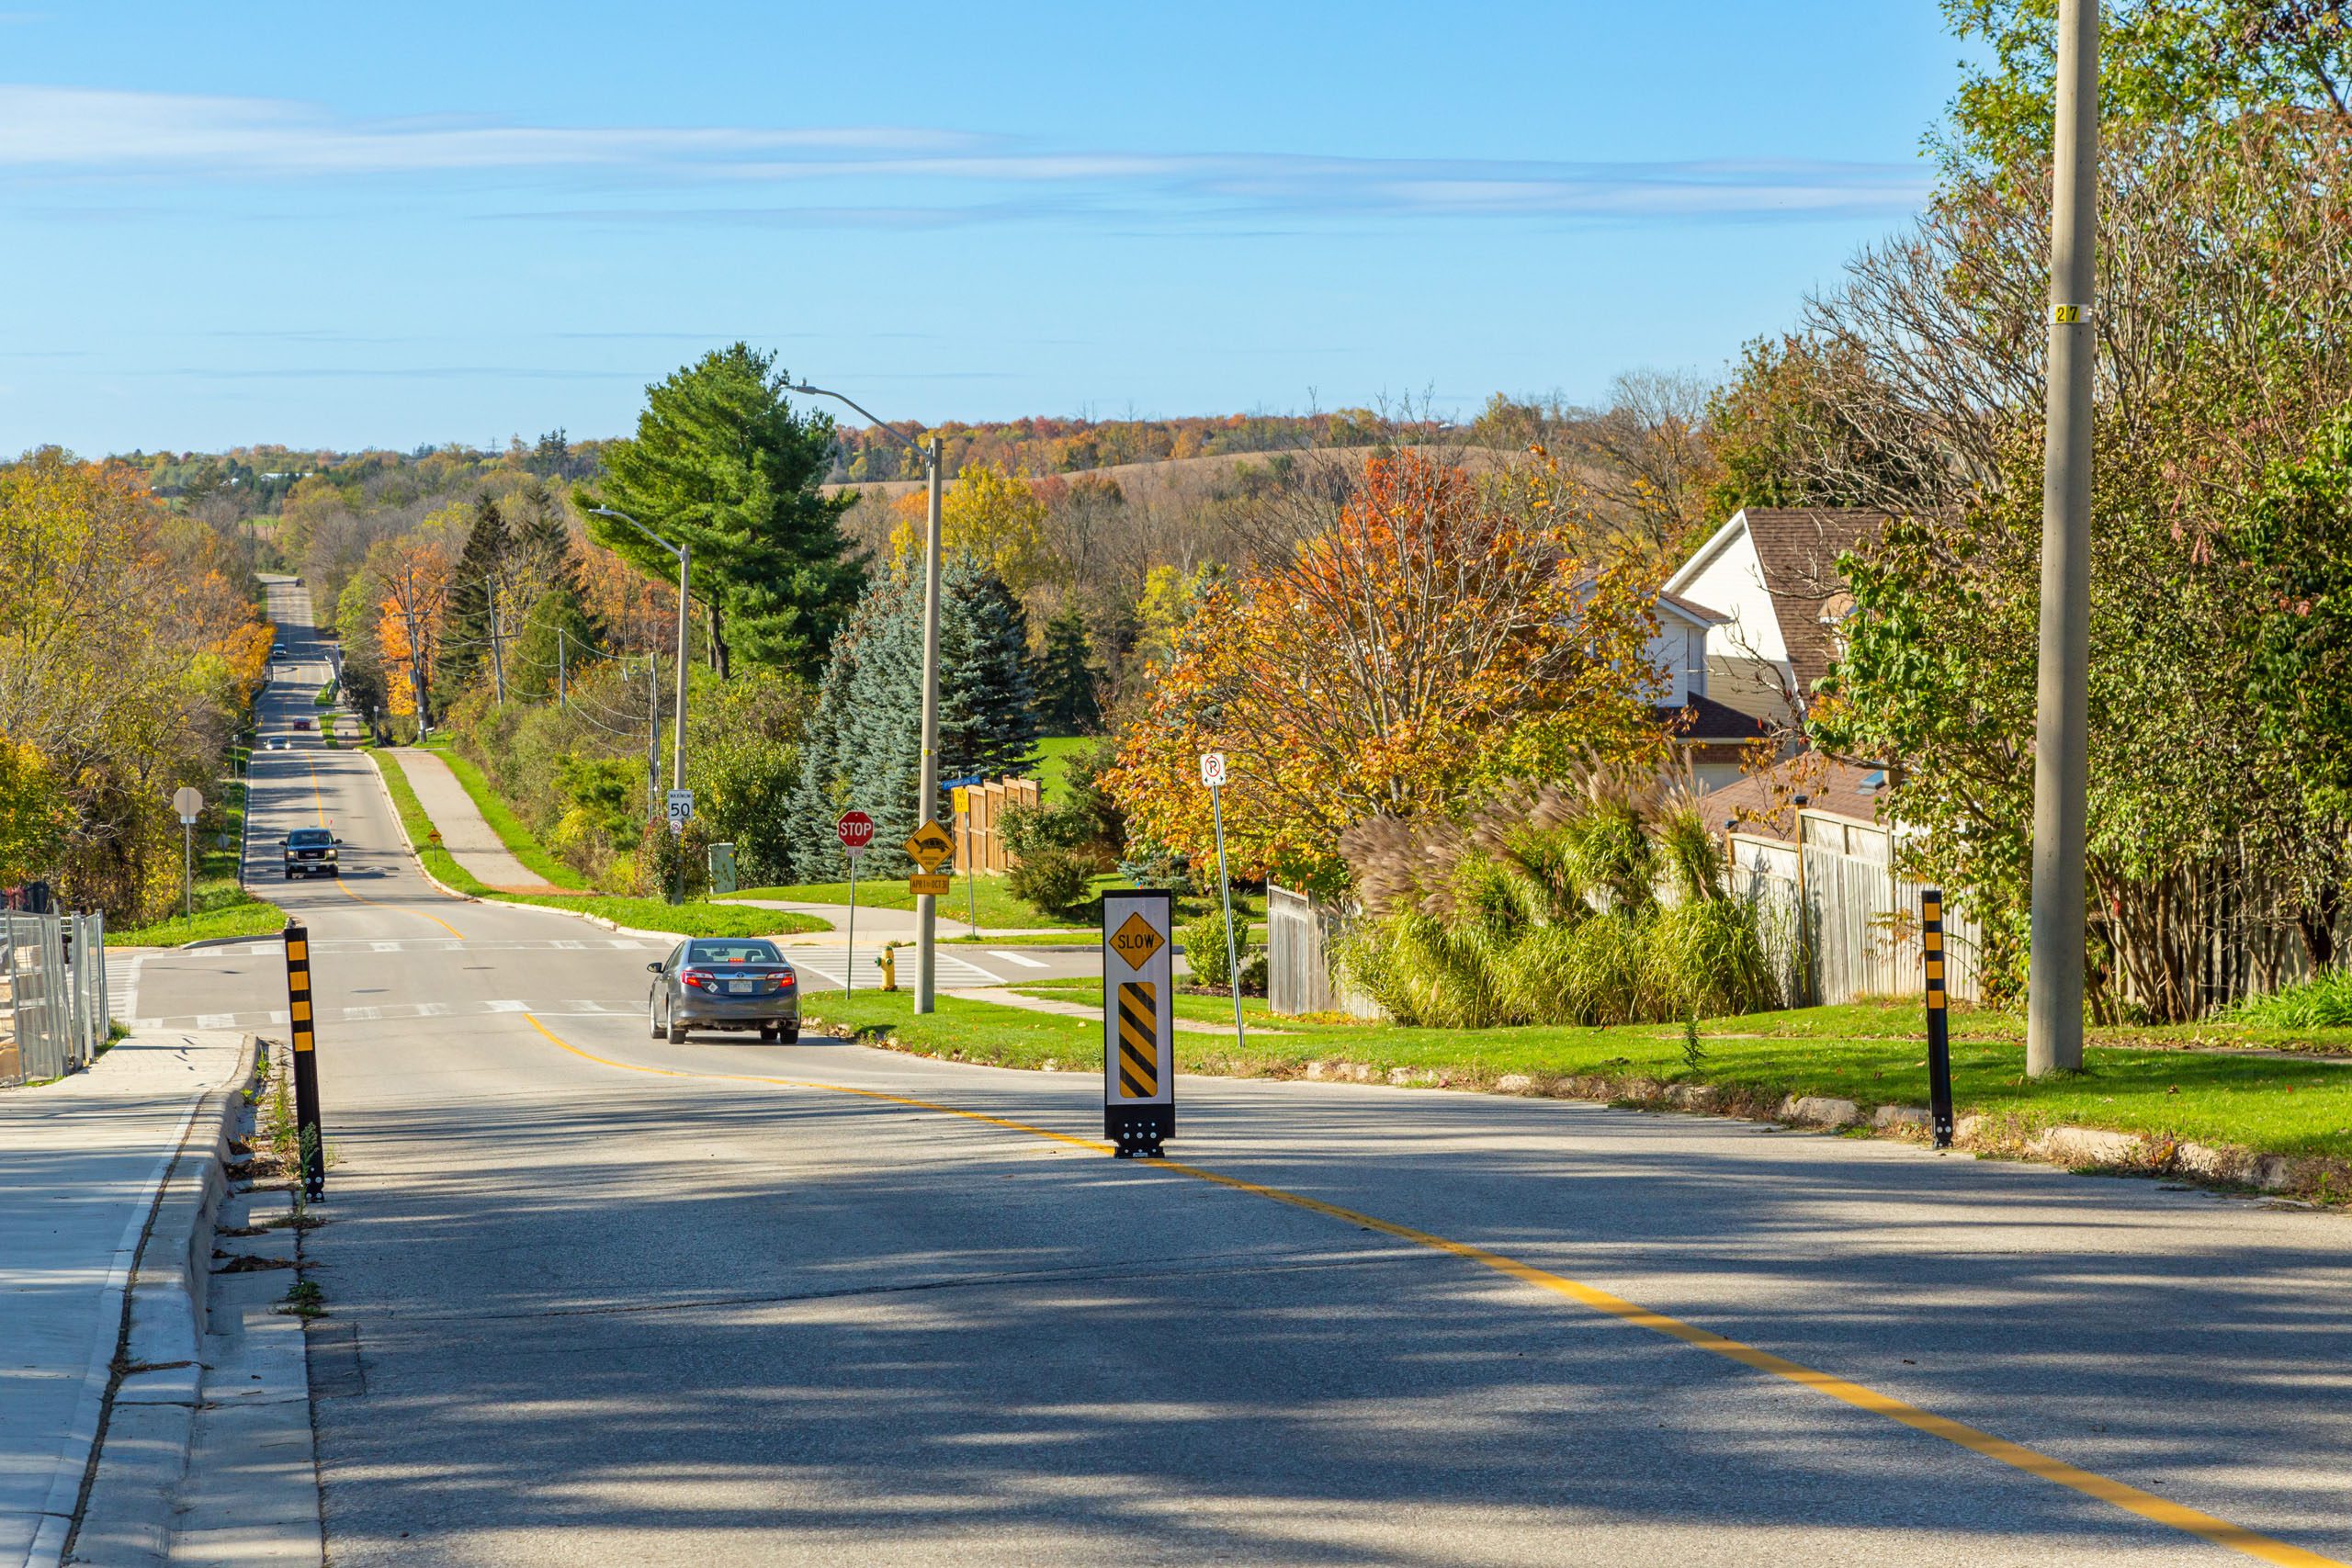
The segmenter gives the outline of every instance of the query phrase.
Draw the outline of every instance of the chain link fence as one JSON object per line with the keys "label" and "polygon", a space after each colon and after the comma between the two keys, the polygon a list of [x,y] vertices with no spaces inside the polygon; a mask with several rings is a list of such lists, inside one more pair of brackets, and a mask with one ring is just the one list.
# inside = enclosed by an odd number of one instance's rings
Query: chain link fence
{"label": "chain link fence", "polygon": [[0,910],[0,1089],[49,1080],[90,1066],[111,1027],[106,968],[104,915],[40,915]]}

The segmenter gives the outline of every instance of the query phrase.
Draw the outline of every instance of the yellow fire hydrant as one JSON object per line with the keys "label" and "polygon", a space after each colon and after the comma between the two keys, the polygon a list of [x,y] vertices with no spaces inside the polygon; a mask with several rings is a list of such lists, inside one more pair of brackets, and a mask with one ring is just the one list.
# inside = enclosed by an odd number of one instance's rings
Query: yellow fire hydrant
{"label": "yellow fire hydrant", "polygon": [[886,944],[876,956],[876,963],[882,973],[883,979],[882,989],[886,992],[894,992],[898,989],[895,970],[895,944]]}

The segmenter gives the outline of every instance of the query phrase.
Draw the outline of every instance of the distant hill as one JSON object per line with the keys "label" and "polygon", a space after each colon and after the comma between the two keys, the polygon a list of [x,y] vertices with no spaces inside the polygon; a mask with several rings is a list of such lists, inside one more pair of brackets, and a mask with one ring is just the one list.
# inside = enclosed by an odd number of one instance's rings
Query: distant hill
{"label": "distant hill", "polygon": [[[1155,419],[1088,420],[1037,417],[1008,422],[972,423],[952,421],[930,427],[910,423],[893,427],[919,442],[935,434],[941,439],[944,472],[951,477],[977,462],[1037,477],[1126,468],[1157,463],[1317,448],[1374,446],[1404,432],[1435,434],[1441,427],[1428,423],[1398,425],[1370,410],[1358,409],[1302,415],[1245,414]],[[922,470],[920,459],[881,428],[840,426],[832,482],[857,484],[920,479]]]}

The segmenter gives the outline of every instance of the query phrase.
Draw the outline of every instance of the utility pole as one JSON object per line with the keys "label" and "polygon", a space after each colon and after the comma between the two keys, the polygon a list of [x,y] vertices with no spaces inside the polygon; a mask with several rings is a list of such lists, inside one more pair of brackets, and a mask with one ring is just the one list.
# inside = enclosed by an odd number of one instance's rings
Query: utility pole
{"label": "utility pole", "polygon": [[2044,491],[2040,616],[2027,1066],[2030,1077],[2081,1070],[2084,1037],[2087,784],[2087,685],[2095,326],[2098,0],[2060,0],[2056,54],[2052,217],[2051,236]]}
{"label": "utility pole", "polygon": [[494,580],[492,585],[490,624],[496,706],[503,709],[505,699],[505,684],[503,664],[502,626],[500,605],[500,596]]}
{"label": "utility pole", "polygon": [[[938,711],[939,688],[938,652],[939,637],[943,479],[944,453],[937,434],[920,445],[843,394],[801,383],[786,389],[803,395],[831,398],[855,411],[875,427],[917,455],[926,466],[928,501],[925,542],[925,581],[920,776],[917,826],[932,820],[939,807]],[[935,1011],[936,940],[936,897],[918,894],[918,972],[913,1010],[920,1014]]]}
{"label": "utility pole", "polygon": [[589,509],[594,514],[623,522],[676,558],[679,564],[675,700],[673,728],[673,787],[683,789],[686,723],[688,637],[691,546],[673,544],[633,517],[615,509],[601,506]]}
{"label": "utility pole", "polygon": [[560,709],[568,710],[568,680],[566,658],[566,628],[559,622],[559,691]]}

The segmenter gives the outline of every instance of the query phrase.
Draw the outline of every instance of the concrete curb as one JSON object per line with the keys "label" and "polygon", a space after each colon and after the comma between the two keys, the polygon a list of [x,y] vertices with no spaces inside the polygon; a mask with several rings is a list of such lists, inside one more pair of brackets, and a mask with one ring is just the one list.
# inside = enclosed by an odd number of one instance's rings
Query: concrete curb
{"label": "concrete curb", "polygon": [[246,1034],[232,1079],[199,1098],[153,1202],[125,1297],[114,1384],[108,1393],[88,1482],[61,1556],[44,1559],[38,1550],[30,1562],[101,1564],[110,1568],[157,1568],[168,1559],[175,1493],[186,1471],[194,1437],[214,1216],[226,1188],[224,1167],[255,1066],[259,1039]]}

